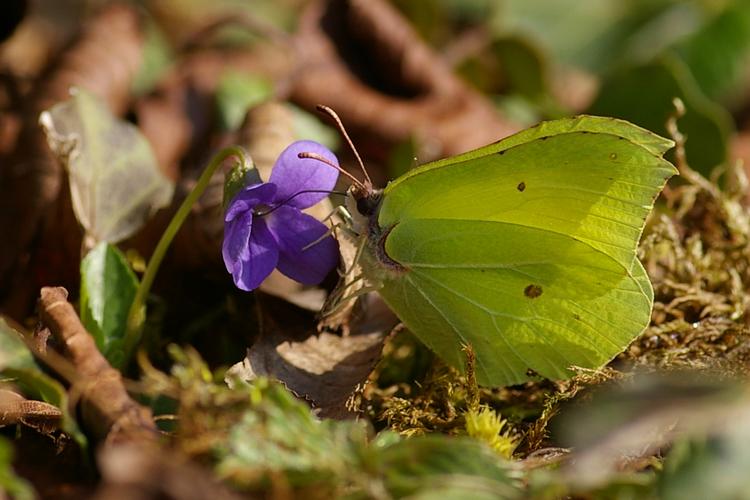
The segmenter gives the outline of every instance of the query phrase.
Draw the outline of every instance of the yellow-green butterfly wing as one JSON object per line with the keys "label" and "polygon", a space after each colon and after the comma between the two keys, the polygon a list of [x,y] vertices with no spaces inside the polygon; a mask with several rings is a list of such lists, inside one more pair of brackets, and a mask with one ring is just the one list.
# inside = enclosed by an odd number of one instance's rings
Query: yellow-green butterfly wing
{"label": "yellow-green butterfly wing", "polygon": [[463,367],[462,344],[471,344],[477,356],[477,377],[482,384],[498,386],[523,382],[534,372],[549,378],[566,378],[571,365],[596,368],[610,360],[648,325],[653,298],[652,287],[635,253],[645,220],[666,180],[677,172],[662,156],[673,143],[624,121],[594,117],[579,117],[547,122],[476,151],[421,166],[390,184],[384,191],[375,227],[370,236],[370,257],[365,266],[368,276],[381,284],[380,294],[407,327],[447,362]]}

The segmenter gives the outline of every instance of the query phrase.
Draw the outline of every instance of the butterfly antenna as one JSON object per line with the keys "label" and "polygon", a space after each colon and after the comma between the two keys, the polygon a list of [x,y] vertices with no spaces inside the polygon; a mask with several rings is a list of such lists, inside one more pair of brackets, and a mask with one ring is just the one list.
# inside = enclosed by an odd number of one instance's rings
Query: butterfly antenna
{"label": "butterfly antenna", "polygon": [[368,190],[365,184],[350,173],[323,156],[316,153],[308,152],[301,152],[296,156],[301,159],[313,159],[321,162],[337,170],[346,176],[361,189]]}
{"label": "butterfly antenna", "polygon": [[324,105],[317,105],[315,109],[329,116],[336,124],[339,131],[346,140],[350,148],[354,154],[363,173],[365,178],[365,183],[360,183],[367,193],[368,192],[372,191],[372,182],[359,154],[348,134],[341,120],[335,111],[329,107]]}

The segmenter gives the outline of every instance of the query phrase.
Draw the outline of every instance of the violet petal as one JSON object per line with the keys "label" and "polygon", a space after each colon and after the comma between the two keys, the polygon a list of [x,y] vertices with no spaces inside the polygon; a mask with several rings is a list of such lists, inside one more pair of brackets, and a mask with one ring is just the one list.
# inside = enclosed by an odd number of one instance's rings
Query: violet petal
{"label": "violet petal", "polygon": [[318,241],[322,236],[328,232],[328,227],[313,217],[303,213],[294,207],[282,206],[264,218],[279,245],[279,258],[277,266],[280,271],[287,276],[302,283],[311,285],[320,283],[331,270],[338,264],[339,258],[338,242],[330,235]]}
{"label": "violet petal", "polygon": [[[335,155],[325,147],[313,141],[296,141],[289,146],[281,153],[274,166],[269,181],[277,186],[277,191],[274,197],[275,202],[299,208],[307,208],[324,199],[335,186],[338,176],[338,170],[316,159],[304,158],[299,158],[298,154],[302,152],[316,153],[338,166],[338,161]],[[306,190],[321,191],[297,194]]]}
{"label": "violet petal", "polygon": [[253,230],[250,236],[247,259],[240,260],[241,265],[233,275],[236,286],[241,289],[249,291],[258,287],[261,283],[273,270],[277,265],[279,258],[279,248],[276,241],[264,222],[262,218],[256,218],[253,222]]}
{"label": "violet petal", "polygon": [[259,204],[270,204],[272,201],[277,188],[274,184],[262,183],[248,186],[239,191],[232,199],[228,205],[225,214],[225,222],[230,222],[241,213],[245,211],[249,211]]}
{"label": "violet petal", "polygon": [[247,260],[249,257],[249,243],[252,226],[252,221],[253,217],[252,210],[247,210],[243,212],[236,211],[231,220],[226,221],[224,225],[224,237],[222,247],[222,255],[227,271],[235,275],[241,270],[241,260]]}

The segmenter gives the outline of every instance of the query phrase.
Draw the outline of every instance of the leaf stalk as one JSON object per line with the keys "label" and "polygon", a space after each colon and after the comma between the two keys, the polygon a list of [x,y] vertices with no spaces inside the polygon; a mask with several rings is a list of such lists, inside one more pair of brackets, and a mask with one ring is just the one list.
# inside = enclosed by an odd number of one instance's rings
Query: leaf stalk
{"label": "leaf stalk", "polygon": [[238,146],[230,146],[219,151],[212,159],[199,178],[195,186],[182,203],[173,217],[159,241],[149,261],[129,311],[123,349],[125,364],[131,359],[134,351],[140,343],[146,315],[145,302],[159,268],[174,238],[189,214],[192,207],[208,186],[215,171],[230,157],[237,157],[244,167],[249,164],[249,158],[244,149]]}

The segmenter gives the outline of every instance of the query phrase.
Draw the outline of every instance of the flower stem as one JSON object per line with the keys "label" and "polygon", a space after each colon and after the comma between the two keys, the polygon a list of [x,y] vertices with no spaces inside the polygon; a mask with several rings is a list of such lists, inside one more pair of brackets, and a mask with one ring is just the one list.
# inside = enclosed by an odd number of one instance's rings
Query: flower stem
{"label": "flower stem", "polygon": [[217,168],[229,157],[236,156],[243,165],[249,164],[246,152],[240,146],[230,146],[222,150],[214,156],[198,180],[195,186],[182,203],[170,222],[158,243],[150,259],[129,311],[126,330],[123,345],[124,362],[123,367],[130,360],[134,351],[141,341],[142,330],[145,319],[145,308],[144,304],[161,263],[172,241],[190,212],[193,205],[204,192]]}

